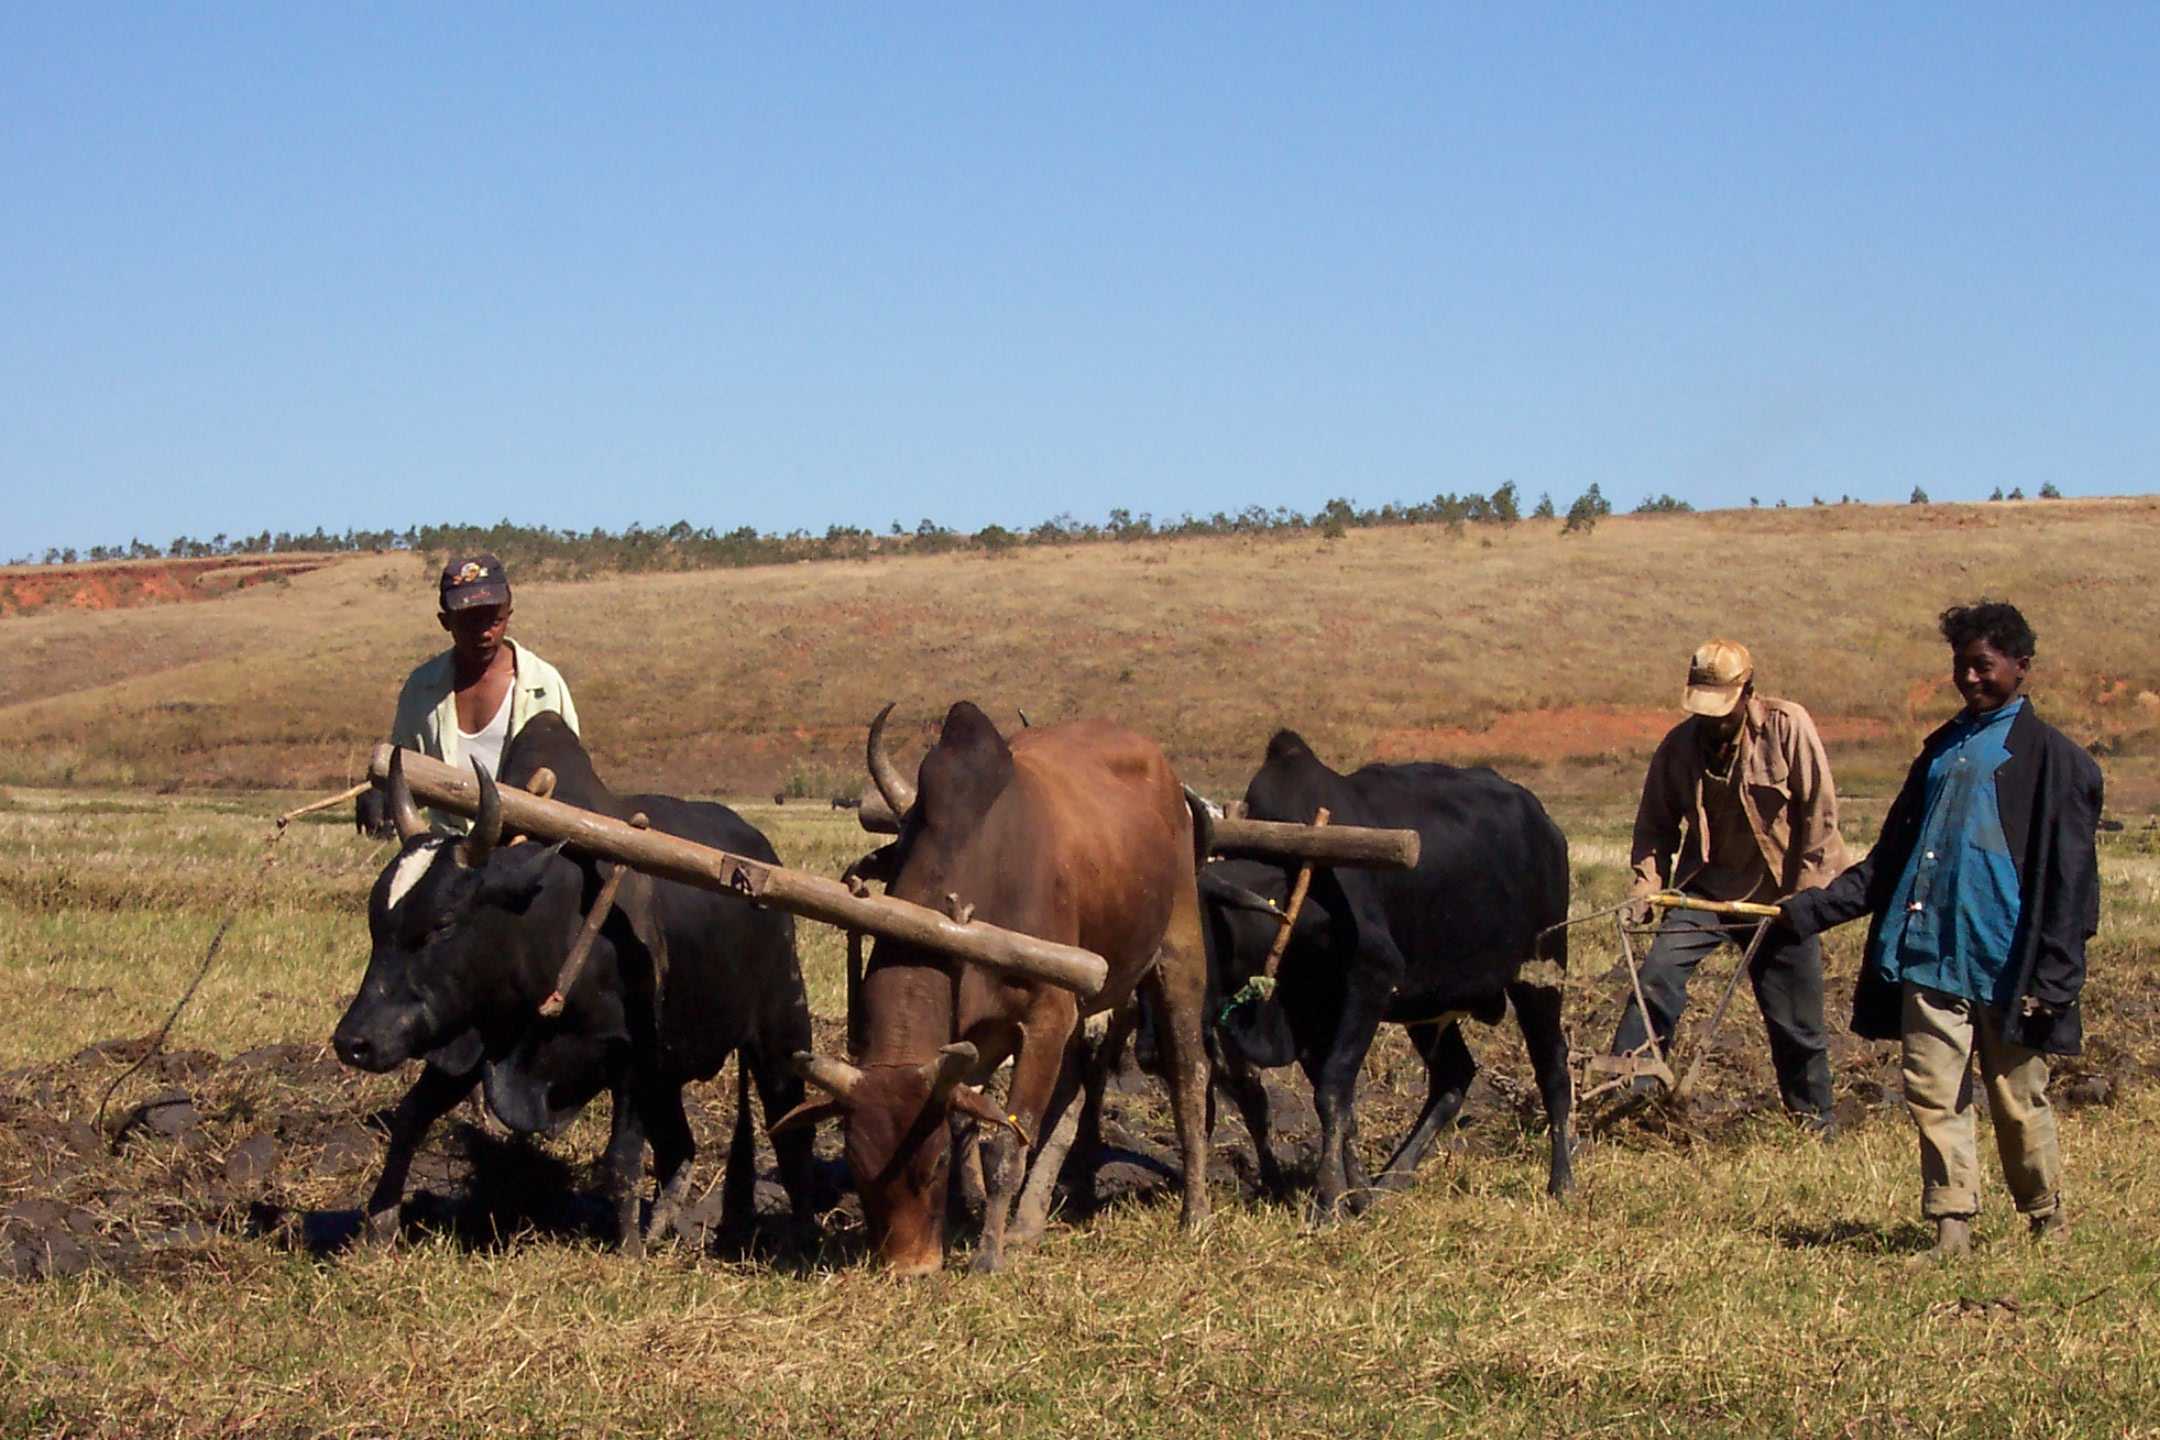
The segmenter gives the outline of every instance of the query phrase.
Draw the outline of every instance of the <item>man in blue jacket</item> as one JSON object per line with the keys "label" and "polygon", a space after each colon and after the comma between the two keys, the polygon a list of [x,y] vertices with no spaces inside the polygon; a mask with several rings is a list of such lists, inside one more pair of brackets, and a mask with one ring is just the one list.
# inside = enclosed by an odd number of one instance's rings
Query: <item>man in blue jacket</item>
{"label": "man in blue jacket", "polygon": [[1970,1062],[1978,1052],[2006,1181],[2036,1238],[2064,1225],[2057,1124],[2046,1093],[2049,1054],[2079,1054],[2086,943],[2098,927],[2099,889],[2095,840],[2103,793],[2102,773],[2086,751],[2040,719],[2022,691],[2036,647],[2033,630],[2012,605],[1985,601],[1944,611],[1939,629],[1953,650],[1953,677],[1966,708],[1925,740],[1870,855],[1826,885],[1783,902],[1785,924],[1805,936],[1868,914],[1872,919],[1854,1002],[1853,1031],[1866,1038],[1902,1040],[1905,1097],[1919,1134],[1924,1216],[1936,1223],[1936,1256],[1964,1254],[1979,1201]]}

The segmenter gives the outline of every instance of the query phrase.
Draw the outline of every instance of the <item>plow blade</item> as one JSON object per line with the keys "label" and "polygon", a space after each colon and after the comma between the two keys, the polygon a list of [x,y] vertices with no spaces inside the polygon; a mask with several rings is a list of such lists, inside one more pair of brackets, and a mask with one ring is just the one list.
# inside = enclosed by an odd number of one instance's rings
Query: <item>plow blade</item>
{"label": "plow blade", "polygon": [[[959,920],[939,911],[886,895],[856,894],[839,880],[722,851],[506,786],[499,790],[507,828],[654,875],[710,890],[724,891],[813,920],[935,950],[1011,975],[1049,982],[1091,999],[1107,981],[1107,963],[1094,953],[985,923]],[[473,817],[480,807],[476,776],[407,749],[401,765],[413,795],[423,804]],[[387,785],[393,747],[382,743],[373,752],[369,773],[377,785]]]}

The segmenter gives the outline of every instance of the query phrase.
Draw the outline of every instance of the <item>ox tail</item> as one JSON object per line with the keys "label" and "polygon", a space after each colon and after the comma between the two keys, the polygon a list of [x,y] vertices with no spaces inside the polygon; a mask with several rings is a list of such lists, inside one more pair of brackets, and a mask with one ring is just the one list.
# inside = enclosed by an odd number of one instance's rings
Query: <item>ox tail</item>
{"label": "ox tail", "polygon": [[750,1097],[752,1081],[748,1048],[737,1048],[738,1067],[735,1127],[724,1171],[722,1198],[722,1228],[732,1233],[749,1234],[755,1223],[756,1135],[751,1116]]}
{"label": "ox tail", "polygon": [[1549,963],[1553,968],[1554,984],[1564,980],[1568,965],[1569,938],[1573,923],[1568,919],[1571,897],[1569,856],[1566,838],[1555,830],[1556,848],[1548,883],[1558,893],[1553,898],[1549,912],[1551,922],[1541,927],[1534,937],[1532,961]]}

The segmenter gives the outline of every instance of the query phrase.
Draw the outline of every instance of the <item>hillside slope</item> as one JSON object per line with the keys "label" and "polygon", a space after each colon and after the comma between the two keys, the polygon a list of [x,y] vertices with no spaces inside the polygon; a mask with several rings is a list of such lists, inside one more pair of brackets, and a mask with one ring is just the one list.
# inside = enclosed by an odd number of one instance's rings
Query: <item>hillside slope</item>
{"label": "hillside slope", "polygon": [[[1671,721],[1688,650],[1714,632],[1754,647],[1766,689],[1807,703],[1840,750],[1886,767],[1955,704],[1932,618],[1945,604],[1986,594],[2016,600],[2041,633],[2038,702],[2082,739],[2110,738],[2133,757],[2151,748],[2160,713],[2160,658],[2150,646],[2160,499],[1920,507],[1839,507],[1607,519],[1589,536],[1562,536],[1550,521],[1450,534],[1437,527],[1355,531],[1346,536],[1160,541],[524,585],[512,631],[567,672],[601,765],[624,782],[728,793],[854,785],[864,722],[889,697],[902,700],[903,736],[925,736],[953,698],[973,697],[999,716],[1111,715],[1159,737],[1188,771],[1219,785],[1247,774],[1273,727],[1292,725],[1335,761],[1419,757],[1561,766],[1642,754]],[[0,781],[329,786],[356,775],[409,667],[443,645],[421,559],[370,554],[202,604],[22,617],[0,622]]]}

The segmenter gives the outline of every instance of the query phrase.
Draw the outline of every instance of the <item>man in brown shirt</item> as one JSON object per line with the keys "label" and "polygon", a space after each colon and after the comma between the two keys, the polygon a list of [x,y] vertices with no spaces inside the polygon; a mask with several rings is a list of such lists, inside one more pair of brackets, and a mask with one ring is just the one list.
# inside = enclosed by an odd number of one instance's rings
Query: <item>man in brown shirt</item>
{"label": "man in brown shirt", "polygon": [[[1689,715],[1662,740],[1649,767],[1633,833],[1631,899],[1670,889],[1708,900],[1775,903],[1836,876],[1846,865],[1828,760],[1812,720],[1802,706],[1755,695],[1752,659],[1744,645],[1713,639],[1694,652],[1682,703]],[[1766,1026],[1783,1102],[1790,1112],[1820,1127],[1829,1122],[1831,1103],[1819,941],[1773,927],[1758,952],[1750,976]],[[1669,1047],[1696,965],[1719,945],[1744,939],[1746,932],[1720,930],[1721,918],[1702,912],[1668,909],[1641,969],[1643,995],[1660,1043]],[[1638,1049],[1647,1038],[1643,1015],[1631,998],[1612,1044],[1615,1055]],[[1649,924],[1655,914],[1643,903],[1631,918]]]}

